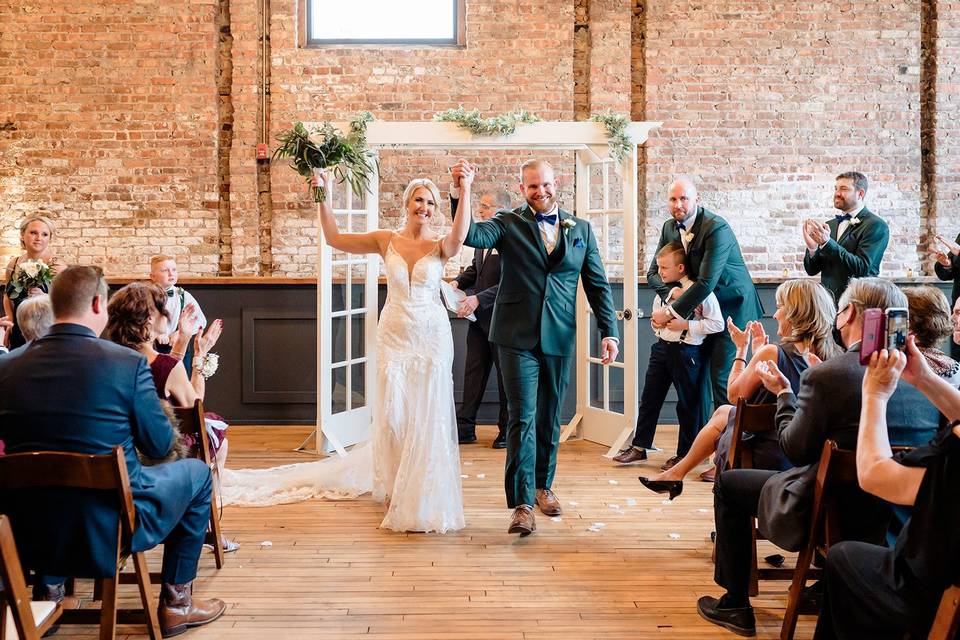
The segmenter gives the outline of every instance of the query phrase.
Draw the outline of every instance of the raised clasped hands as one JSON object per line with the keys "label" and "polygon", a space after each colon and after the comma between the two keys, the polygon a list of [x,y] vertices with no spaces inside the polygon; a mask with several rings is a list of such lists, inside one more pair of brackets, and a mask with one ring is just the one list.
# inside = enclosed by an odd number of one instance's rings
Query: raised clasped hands
{"label": "raised clasped hands", "polygon": [[451,169],[451,176],[453,184],[456,188],[461,188],[464,184],[468,185],[472,184],[476,172],[476,168],[470,162],[462,158],[455,163]]}
{"label": "raised clasped hands", "polygon": [[790,385],[789,381],[786,377],[779,369],[776,362],[772,360],[758,361],[755,366],[755,370],[765,388],[771,393],[777,395],[782,391],[789,389]]}
{"label": "raised clasped hands", "polygon": [[604,338],[601,343],[601,360],[602,364],[607,365],[615,361],[619,352],[618,341],[611,338]]}

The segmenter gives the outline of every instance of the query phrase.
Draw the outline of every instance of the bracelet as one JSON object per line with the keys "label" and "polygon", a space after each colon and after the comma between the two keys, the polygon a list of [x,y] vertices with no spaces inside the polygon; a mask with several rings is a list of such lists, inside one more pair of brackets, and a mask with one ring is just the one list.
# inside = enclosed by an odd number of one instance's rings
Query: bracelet
{"label": "bracelet", "polygon": [[735,357],[733,361],[733,362],[737,362],[738,361],[743,362],[745,366],[747,365],[747,361],[743,358],[739,357]]}
{"label": "bracelet", "polygon": [[173,357],[178,360],[183,360],[185,354],[181,352],[171,351],[169,356]]}

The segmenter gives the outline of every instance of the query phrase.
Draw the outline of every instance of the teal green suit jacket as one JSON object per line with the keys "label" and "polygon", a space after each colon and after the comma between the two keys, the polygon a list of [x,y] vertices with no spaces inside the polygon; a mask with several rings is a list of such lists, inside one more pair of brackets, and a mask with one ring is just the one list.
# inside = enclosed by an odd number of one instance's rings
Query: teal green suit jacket
{"label": "teal green suit jacket", "polygon": [[835,218],[826,222],[830,228],[830,240],[822,247],[812,254],[807,249],[804,259],[804,267],[807,274],[812,276],[820,273],[823,286],[833,293],[835,300],[839,301],[840,296],[846,288],[851,278],[879,275],[882,258],[889,240],[889,231],[887,223],[864,207],[858,215],[859,224],[848,225],[843,236],[838,239],[837,234],[839,223]]}
{"label": "teal green suit jacket", "polygon": [[[466,246],[488,249],[496,248],[500,256],[501,278],[490,326],[490,341],[498,345],[527,350],[539,345],[545,355],[571,356],[576,344],[576,298],[578,281],[582,281],[585,293],[596,318],[601,336],[619,338],[610,289],[592,229],[588,222],[559,209],[557,246],[548,256],[532,210],[525,204],[517,209],[500,211],[490,220],[478,223],[472,222],[465,241]],[[571,228],[562,227],[563,220],[574,220],[576,224]]]}
{"label": "teal green suit jacket", "polygon": [[[724,317],[731,317],[736,325],[743,328],[749,320],[758,320],[762,317],[763,311],[759,296],[743,259],[739,245],[733,231],[723,218],[699,206],[693,226],[689,231],[694,234],[687,251],[687,261],[690,277],[695,283],[672,304],[673,311],[687,319],[711,292],[716,295]],[[648,284],[664,299],[675,284],[665,284],[658,273],[655,253],[647,274]],[[671,218],[664,223],[657,251],[670,242],[682,242],[675,221]]]}

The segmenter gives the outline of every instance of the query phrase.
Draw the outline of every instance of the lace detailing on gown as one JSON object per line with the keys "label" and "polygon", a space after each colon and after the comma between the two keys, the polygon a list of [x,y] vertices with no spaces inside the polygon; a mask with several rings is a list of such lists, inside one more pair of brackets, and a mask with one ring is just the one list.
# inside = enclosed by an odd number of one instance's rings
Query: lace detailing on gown
{"label": "lace detailing on gown", "polygon": [[379,320],[377,342],[379,400],[375,405],[370,441],[354,448],[347,457],[261,470],[226,471],[222,476],[224,504],[262,505],[298,501],[314,497],[350,498],[371,490],[376,500],[390,503],[381,527],[399,531],[447,531],[461,529],[464,524],[452,375],[453,345],[449,318],[438,297],[443,268],[438,244],[411,267],[390,243],[384,256],[388,295]]}

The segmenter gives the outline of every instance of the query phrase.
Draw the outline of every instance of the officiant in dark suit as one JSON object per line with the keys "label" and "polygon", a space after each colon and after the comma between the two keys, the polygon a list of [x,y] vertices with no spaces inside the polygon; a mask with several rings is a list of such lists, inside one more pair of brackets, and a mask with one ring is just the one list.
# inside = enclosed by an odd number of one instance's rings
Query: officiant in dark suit
{"label": "officiant in dark suit", "polygon": [[868,178],[860,172],[847,172],[837,175],[834,196],[834,207],[841,212],[827,222],[809,219],[804,222],[802,231],[806,249],[804,260],[804,267],[807,274],[812,276],[820,274],[822,283],[838,302],[851,277],[879,276],[881,261],[889,240],[889,229],[887,223],[864,206],[864,200],[868,187]]}
{"label": "officiant in dark suit", "polygon": [[[474,313],[476,321],[469,323],[466,341],[466,352],[462,401],[457,413],[458,437],[460,445],[476,442],[476,417],[485,392],[491,368],[496,370],[499,406],[498,423],[499,431],[491,447],[498,449],[506,448],[507,406],[496,345],[489,341],[490,323],[500,281],[500,258],[494,249],[475,249],[471,264],[450,284],[467,294],[458,311],[458,317],[466,317]],[[489,220],[498,210],[509,208],[510,196],[504,191],[484,192],[479,199],[478,216],[481,221]],[[459,192],[456,183],[451,191],[451,211],[457,211]]]}
{"label": "officiant in dark suit", "polygon": [[[496,249],[501,259],[502,276],[491,321],[490,340],[497,345],[508,404],[507,455],[505,470],[505,489],[508,506],[515,510],[507,532],[528,535],[536,529],[533,507],[537,505],[545,516],[558,516],[562,511],[559,499],[552,490],[560,432],[560,411],[577,342],[576,303],[579,283],[594,313],[601,341],[599,354],[603,365],[613,362],[619,351],[619,336],[611,294],[595,236],[588,221],[577,218],[558,207],[555,178],[552,166],[544,160],[529,160],[520,167],[520,189],[527,203],[515,209],[499,211],[491,220],[471,224],[464,244],[475,248]],[[454,180],[462,169],[459,162],[454,168]]]}
{"label": "officiant in dark suit", "polygon": [[[659,274],[656,259],[652,260],[647,275],[648,284],[668,305],[652,314],[652,322],[663,327],[673,318],[689,319],[698,307],[711,292],[715,294],[725,319],[729,316],[738,327],[745,327],[748,321],[761,319],[763,312],[759,296],[744,261],[737,238],[726,220],[699,205],[700,198],[695,185],[690,179],[682,178],[673,182],[668,192],[668,208],[671,218],[664,223],[655,255],[670,242],[681,242],[687,253],[689,276],[695,283],[682,293],[677,284],[665,284]],[[708,372],[712,384],[702,383],[701,425],[706,423],[710,416],[711,397],[715,408],[727,403],[727,380],[737,351],[725,327],[723,332],[708,336],[704,342],[704,352],[711,365],[703,369]],[[669,468],[677,459],[669,460],[664,468]]]}

